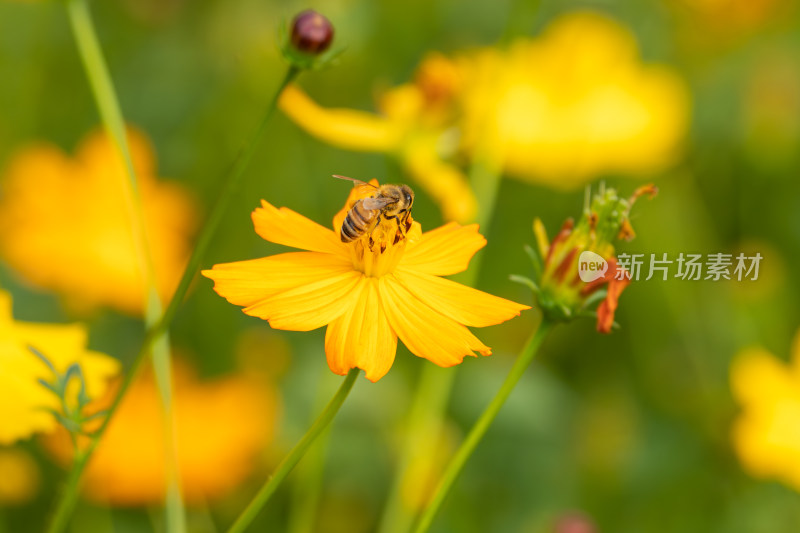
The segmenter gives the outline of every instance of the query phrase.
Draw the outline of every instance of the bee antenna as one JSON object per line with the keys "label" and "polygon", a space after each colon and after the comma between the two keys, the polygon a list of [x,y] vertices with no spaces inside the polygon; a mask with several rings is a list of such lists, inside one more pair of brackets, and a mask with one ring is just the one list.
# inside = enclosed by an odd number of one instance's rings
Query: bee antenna
{"label": "bee antenna", "polygon": [[339,179],[350,181],[357,185],[367,185],[377,189],[378,187],[370,183],[365,182],[361,180],[340,175],[332,175],[332,177]]}

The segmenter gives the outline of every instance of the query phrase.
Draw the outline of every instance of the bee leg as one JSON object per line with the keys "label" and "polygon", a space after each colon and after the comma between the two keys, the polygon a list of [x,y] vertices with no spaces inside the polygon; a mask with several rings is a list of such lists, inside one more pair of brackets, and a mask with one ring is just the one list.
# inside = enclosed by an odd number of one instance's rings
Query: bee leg
{"label": "bee leg", "polygon": [[401,239],[405,237],[405,231],[403,231],[403,227],[400,221],[399,215],[392,216],[388,216],[384,218],[388,219],[394,219],[397,224],[397,230],[395,236],[393,240],[393,244],[397,244]]}
{"label": "bee leg", "polygon": [[[398,226],[398,230],[400,230],[400,223],[398,217],[398,215],[389,216],[387,215],[383,215],[383,219],[386,220],[395,220]],[[397,244],[402,237],[404,236],[401,231],[397,232],[396,231],[395,237],[393,240],[393,244]]]}
{"label": "bee leg", "polygon": [[402,213],[402,218],[396,217],[397,219],[398,229],[402,235],[403,238],[405,238],[410,227],[409,219],[411,211],[407,210]]}
{"label": "bee leg", "polygon": [[371,233],[368,240],[368,247],[371,252],[373,250],[374,242]]}

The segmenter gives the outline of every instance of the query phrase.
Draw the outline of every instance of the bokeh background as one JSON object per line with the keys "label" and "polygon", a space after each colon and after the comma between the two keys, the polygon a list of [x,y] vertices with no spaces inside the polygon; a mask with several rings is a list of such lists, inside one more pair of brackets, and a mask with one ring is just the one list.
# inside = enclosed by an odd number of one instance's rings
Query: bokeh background
{"label": "bokeh background", "polygon": [[[426,52],[453,53],[539,35],[558,15],[587,8],[613,18],[636,36],[641,62],[669,65],[689,89],[688,122],[673,162],[636,180],[609,171],[589,178],[628,193],[645,181],[655,181],[661,193],[633,210],[636,239],[617,250],[649,254],[761,252],[763,258],[758,282],[658,280],[634,282],[621,298],[616,332],[601,337],[588,319],[556,328],[467,466],[432,529],[441,532],[554,532],[560,519],[578,512],[606,533],[794,532],[800,525],[800,498],[791,486],[749,470],[737,456],[731,434],[741,407],[730,390],[730,362],[747,346],[760,346],[786,361],[800,321],[797,273],[800,267],[800,9],[790,0],[455,1],[449,0],[290,2],[266,1],[122,0],[90,3],[126,119],[150,139],[157,158],[157,175],[181,185],[194,197],[200,221],[216,198],[219,182],[253,128],[285,68],[278,49],[278,28],[300,10],[312,6],[329,16],[336,28],[336,47],[345,48],[335,66],[302,75],[300,86],[325,106],[372,110],[380,92],[409,80]],[[226,404],[239,430],[215,427],[213,415],[194,429],[188,447],[221,430],[236,436],[195,461],[194,472],[212,471],[224,489],[190,503],[191,531],[224,531],[274,466],[300,436],[341,381],[325,365],[322,329],[311,333],[278,332],[223,301],[200,277],[171,329],[174,349],[204,382],[246,378],[263,392]],[[307,459],[320,469],[299,468],[258,519],[259,531],[376,532],[402,443],[401,432],[424,361],[400,347],[393,370],[375,385],[360,378],[323,446]],[[6,168],[21,149],[35,142],[50,142],[72,156],[80,142],[100,126],[97,112],[60,2],[1,2],[0,7],[0,166]],[[262,198],[326,224],[341,206],[349,188],[330,174],[413,183],[392,156],[343,150],[317,140],[278,112],[202,264],[257,258],[282,250],[255,235],[249,215]],[[532,219],[539,216],[552,233],[583,206],[584,187],[569,189],[503,178],[477,282],[479,289],[533,305],[530,291],[509,281],[507,275],[532,273],[522,245],[533,244]],[[91,347],[129,364],[143,339],[140,319],[105,307],[81,309],[30,283],[17,270],[0,261],[0,287],[13,294],[16,319],[40,322],[84,321],[89,327]],[[508,323],[477,332],[494,350],[493,357],[466,360],[457,371],[441,456],[445,459],[491,398],[538,318],[534,310]],[[44,439],[34,438],[1,450],[26,459],[0,463],[0,482],[16,479],[0,492],[0,532],[41,530],[64,474]],[[162,531],[159,505],[107,505],[93,500],[78,505],[71,531]],[[255,449],[236,480],[227,480],[218,459],[244,442]],[[418,188],[415,218],[430,229],[444,221],[436,203]],[[317,500],[306,496],[316,474],[322,487]],[[118,456],[136,467],[137,454]],[[209,407],[193,406],[201,421]],[[415,481],[424,492],[425,472]]]}

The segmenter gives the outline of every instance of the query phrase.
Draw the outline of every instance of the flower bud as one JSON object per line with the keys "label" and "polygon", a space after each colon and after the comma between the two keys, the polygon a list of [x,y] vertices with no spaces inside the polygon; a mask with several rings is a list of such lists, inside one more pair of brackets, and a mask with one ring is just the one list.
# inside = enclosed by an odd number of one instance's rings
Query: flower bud
{"label": "flower bud", "polygon": [[292,22],[291,35],[290,39],[292,44],[296,50],[302,53],[310,55],[319,55],[329,48],[332,42],[334,34],[334,30],[332,25],[328,19],[314,10],[305,10],[297,15]]}
{"label": "flower bud", "polygon": [[631,198],[625,199],[618,196],[616,190],[602,188],[585,207],[583,215],[577,223],[569,218],[551,242],[540,219],[534,220],[534,231],[538,246],[527,250],[534,264],[536,278],[532,280],[514,276],[515,280],[523,282],[534,290],[543,313],[552,321],[568,321],[578,316],[596,316],[598,332],[609,333],[612,327],[619,297],[631,279],[630,273],[619,267],[614,256],[614,241],[619,239],[630,240],[635,235],[629,219],[630,210],[637,198],[643,195],[653,196],[656,192],[655,187],[648,185],[638,189]]}

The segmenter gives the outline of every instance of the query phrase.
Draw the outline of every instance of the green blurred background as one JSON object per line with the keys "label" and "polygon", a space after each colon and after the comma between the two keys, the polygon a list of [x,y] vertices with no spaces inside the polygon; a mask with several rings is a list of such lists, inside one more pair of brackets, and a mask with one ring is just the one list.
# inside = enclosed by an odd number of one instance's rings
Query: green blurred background
{"label": "green blurred background", "polygon": [[[299,10],[311,6],[329,16],[336,28],[336,45],[346,49],[335,67],[302,75],[301,86],[324,104],[371,110],[377,90],[407,81],[427,50],[451,51],[496,43],[505,35],[535,35],[556,15],[586,6],[612,16],[635,32],[644,61],[672,64],[689,84],[692,100],[691,127],[680,163],[655,179],[661,194],[633,210],[637,238],[619,251],[649,253],[760,251],[763,257],[759,282],[655,281],[634,283],[622,297],[617,320],[623,327],[609,336],[598,336],[590,320],[557,328],[467,466],[432,529],[439,532],[550,532],[555,518],[574,510],[589,516],[603,532],[789,533],[800,530],[800,497],[777,482],[754,480],[743,472],[730,446],[730,424],[738,410],[729,388],[729,363],[740,348],[757,343],[784,359],[800,320],[798,281],[791,274],[800,268],[800,9],[786,9],[790,2],[752,0],[753,4],[775,4],[774,13],[750,24],[712,23],[688,2],[673,0],[490,2],[445,0],[293,2],[253,1],[128,0],[91,3],[94,17],[127,121],[145,131],[156,147],[160,174],[190,187],[206,210],[216,197],[220,179],[254,126],[285,68],[277,50],[277,28]],[[82,137],[99,125],[97,113],[60,3],[4,1],[0,3],[0,165],[29,141],[48,140],[71,153]],[[208,280],[199,279],[173,327],[173,340],[207,376],[223,375],[236,367],[235,351],[243,333],[263,335],[265,345],[290,344],[288,367],[278,380],[283,408],[276,438],[248,482],[218,503],[190,511],[191,530],[211,532],[228,525],[284,452],[298,439],[340,380],[325,365],[322,330],[311,333],[277,332],[217,297]],[[249,215],[262,197],[327,225],[345,198],[348,186],[329,177],[333,173],[392,182],[408,181],[395,161],[385,156],[344,151],[318,142],[277,113],[203,265],[260,257],[282,250],[254,234]],[[334,425],[325,463],[323,489],[312,532],[374,532],[388,490],[400,442],[398,438],[423,362],[400,346],[393,370],[375,385],[360,379]],[[508,274],[531,274],[522,246],[533,241],[531,222],[537,215],[553,233],[566,217],[580,214],[584,190],[564,193],[510,179],[502,182],[477,287],[531,305],[529,291],[508,281]],[[537,318],[530,312],[509,323],[477,332],[495,350],[492,358],[466,360],[459,368],[450,408],[454,438],[459,440],[495,392]],[[39,459],[43,479],[34,501],[0,509],[0,532],[39,531],[63,474],[39,451],[35,440],[24,445]],[[106,310],[90,316],[91,346],[129,363],[142,340],[140,322]],[[71,530],[162,531],[156,510],[110,510],[82,503]],[[26,286],[0,264],[0,285],[14,295],[17,319],[60,322],[73,319],[54,296]],[[254,530],[284,531],[296,505],[288,483],[268,506]],[[764,95],[753,91],[775,60],[789,69],[776,79],[781,91]],[[441,224],[439,210],[420,193],[414,215],[428,229]],[[597,177],[628,195],[637,183],[610,175]]]}

